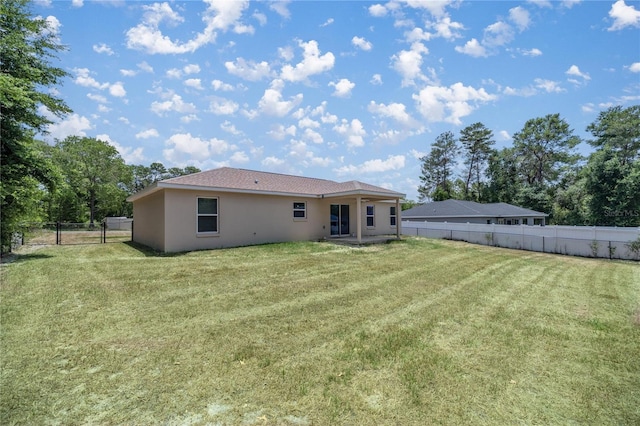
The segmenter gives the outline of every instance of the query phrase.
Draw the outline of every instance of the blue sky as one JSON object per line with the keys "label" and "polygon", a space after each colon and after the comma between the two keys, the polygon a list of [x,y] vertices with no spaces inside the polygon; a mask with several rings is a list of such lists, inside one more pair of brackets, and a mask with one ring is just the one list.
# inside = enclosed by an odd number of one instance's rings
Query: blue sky
{"label": "blue sky", "polygon": [[[415,1],[174,1],[37,1],[32,12],[47,19],[67,51],[60,54],[58,64],[71,74],[55,91],[75,112],[50,126],[48,142],[71,135],[96,137],[114,145],[128,164],[149,164],[158,160],[168,167],[194,165],[204,170],[228,166],[339,180],[360,180],[405,193],[409,199],[417,199],[421,158],[439,134],[480,122],[493,131],[496,147],[511,146],[512,136],[530,119],[558,112],[581,137],[588,138],[585,128],[602,110],[615,105],[629,106],[640,103],[640,1]],[[589,147],[583,144],[579,151],[588,153]]]}

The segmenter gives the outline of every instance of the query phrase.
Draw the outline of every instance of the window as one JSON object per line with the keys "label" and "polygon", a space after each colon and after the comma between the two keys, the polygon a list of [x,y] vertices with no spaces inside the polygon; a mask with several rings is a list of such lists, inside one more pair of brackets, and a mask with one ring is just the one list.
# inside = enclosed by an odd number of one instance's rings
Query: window
{"label": "window", "polygon": [[519,219],[514,219],[514,225],[518,225],[520,224],[519,221],[520,223]]}
{"label": "window", "polygon": [[370,205],[366,205],[366,226],[369,227],[373,227],[375,226],[374,215],[374,206]]}
{"label": "window", "polygon": [[293,205],[293,218],[296,219],[306,219],[306,203],[304,202],[294,202]]}
{"label": "window", "polygon": [[528,225],[528,218],[523,218],[522,220],[522,224],[524,225]]}
{"label": "window", "polygon": [[390,225],[392,226],[396,226],[397,216],[396,212],[396,208],[395,206],[391,206],[390,209]]}
{"label": "window", "polygon": [[204,198],[198,197],[197,202],[197,233],[218,233],[218,198]]}

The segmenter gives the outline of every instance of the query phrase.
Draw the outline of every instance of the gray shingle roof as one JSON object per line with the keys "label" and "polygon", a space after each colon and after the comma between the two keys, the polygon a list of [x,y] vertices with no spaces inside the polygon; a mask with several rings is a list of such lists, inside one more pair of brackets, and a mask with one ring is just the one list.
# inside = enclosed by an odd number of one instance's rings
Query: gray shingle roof
{"label": "gray shingle roof", "polygon": [[[168,187],[173,188],[191,188],[216,189],[228,191],[249,192],[257,192],[286,195],[290,194],[314,196],[333,196],[345,193],[357,193],[367,195],[389,196],[391,198],[403,198],[403,194],[380,187],[357,181],[337,182],[329,180],[242,169],[223,167],[220,168],[165,180],[158,182],[156,188]],[[130,198],[135,199],[140,198],[139,194],[135,194]]]}
{"label": "gray shingle roof", "polygon": [[536,216],[541,217],[548,216],[547,214],[524,208],[506,203],[492,203],[484,204],[471,201],[459,200],[453,200],[449,200],[426,203],[407,210],[402,213],[403,218],[428,218],[465,217],[509,217]]}

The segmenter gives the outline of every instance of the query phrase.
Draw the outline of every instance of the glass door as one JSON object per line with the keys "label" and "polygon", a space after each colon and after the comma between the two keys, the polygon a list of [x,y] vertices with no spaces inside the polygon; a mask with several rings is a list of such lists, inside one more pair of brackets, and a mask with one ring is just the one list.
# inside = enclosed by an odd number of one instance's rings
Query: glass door
{"label": "glass door", "polygon": [[349,205],[344,205],[332,204],[330,207],[330,216],[331,236],[344,236],[349,235]]}

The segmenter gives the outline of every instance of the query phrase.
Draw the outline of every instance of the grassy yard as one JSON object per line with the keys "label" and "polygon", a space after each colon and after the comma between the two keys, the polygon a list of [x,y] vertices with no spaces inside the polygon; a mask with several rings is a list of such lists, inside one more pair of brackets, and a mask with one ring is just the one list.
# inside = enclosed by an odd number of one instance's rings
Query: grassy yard
{"label": "grassy yard", "polygon": [[500,249],[439,240],[409,239],[387,245],[353,248],[323,243],[280,244],[162,256],[123,243],[43,248],[2,266],[0,294],[1,345],[0,424],[280,424],[284,425],[537,424],[640,424],[640,263],[615,262]]}

